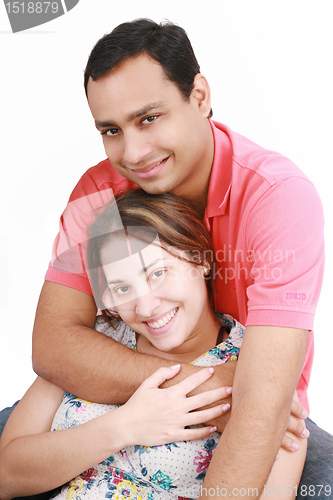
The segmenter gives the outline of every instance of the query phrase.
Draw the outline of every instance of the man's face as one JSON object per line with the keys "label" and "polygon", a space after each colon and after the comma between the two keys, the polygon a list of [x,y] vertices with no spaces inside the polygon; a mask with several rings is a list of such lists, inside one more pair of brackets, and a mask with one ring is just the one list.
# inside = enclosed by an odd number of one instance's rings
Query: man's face
{"label": "man's face", "polygon": [[188,102],[186,101],[175,84],[167,79],[161,65],[146,55],[141,55],[135,58],[129,58],[109,74],[95,81],[89,80],[88,87],[88,102],[97,127],[102,135],[106,153],[113,167],[116,171],[151,194],[172,192],[180,196],[192,198],[203,194],[202,190],[207,188],[212,164],[214,147],[211,129],[207,117],[210,107],[209,87],[202,75],[196,75],[195,86]]}

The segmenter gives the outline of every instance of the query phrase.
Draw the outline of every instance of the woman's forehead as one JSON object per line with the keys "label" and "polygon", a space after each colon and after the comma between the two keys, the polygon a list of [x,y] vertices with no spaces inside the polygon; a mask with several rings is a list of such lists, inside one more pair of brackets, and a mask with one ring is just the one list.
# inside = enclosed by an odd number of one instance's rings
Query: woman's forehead
{"label": "woman's forehead", "polygon": [[138,270],[141,266],[141,269],[145,269],[153,265],[156,261],[163,260],[163,252],[158,235],[155,238],[152,242],[147,242],[127,234],[118,235],[110,240],[101,250],[101,262],[104,267],[112,264],[118,268],[127,267],[132,267]]}

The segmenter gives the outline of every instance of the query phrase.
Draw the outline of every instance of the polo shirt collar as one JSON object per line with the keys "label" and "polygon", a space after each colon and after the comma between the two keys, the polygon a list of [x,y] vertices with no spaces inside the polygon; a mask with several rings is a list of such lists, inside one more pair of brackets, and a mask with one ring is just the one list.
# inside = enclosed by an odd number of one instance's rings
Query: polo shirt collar
{"label": "polo shirt collar", "polygon": [[230,195],[232,171],[232,147],[229,135],[230,131],[227,127],[217,122],[210,121],[214,140],[214,156],[208,192],[207,206],[205,212],[205,220],[209,225],[208,220],[209,218],[225,214]]}

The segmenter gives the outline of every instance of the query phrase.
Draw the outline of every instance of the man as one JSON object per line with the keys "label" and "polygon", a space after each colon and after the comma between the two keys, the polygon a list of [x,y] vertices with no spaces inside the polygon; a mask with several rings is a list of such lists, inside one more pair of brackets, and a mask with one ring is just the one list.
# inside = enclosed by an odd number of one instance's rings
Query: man
{"label": "man", "polygon": [[[256,488],[260,496],[282,441],[287,449],[298,449],[293,439],[283,437],[288,424],[292,399],[296,385],[301,403],[307,408],[306,392],[313,356],[313,315],[319,295],[323,271],[323,215],[317,193],[307,178],[288,159],[259,147],[220,124],[212,123],[209,85],[200,70],[184,30],[172,25],[161,26],[146,20],[121,25],[99,42],[90,55],[85,74],[85,87],[89,105],[97,128],[101,132],[108,159],[86,172],[74,190],[70,199],[73,203],[89,195],[111,189],[116,192],[136,185],[151,193],[172,192],[195,203],[212,235],[217,259],[217,310],[231,314],[247,327],[233,385],[233,413],[214,455],[213,464],[204,483],[208,487],[218,484],[218,471],[223,470],[225,490],[229,492],[236,488]],[[60,234],[55,243],[53,263],[48,270],[37,310],[33,339],[33,362],[36,373],[83,398],[109,403],[126,401],[143,380],[166,362],[154,357],[134,353],[93,330],[96,308],[87,276],[70,258],[66,274],[59,262],[67,259],[63,248],[71,238],[71,230],[64,215]],[[311,477],[306,467],[301,483],[309,491],[310,485],[330,484],[332,465],[320,476],[318,468]],[[226,363],[214,376],[215,384],[231,385],[236,363]],[[331,437],[313,426],[309,444],[314,434],[327,446],[320,451],[323,466],[330,453]],[[289,429],[296,435],[307,437],[307,432],[297,419],[290,419]],[[185,364],[181,371],[183,378],[195,368]],[[299,496],[305,498],[304,487]]]}

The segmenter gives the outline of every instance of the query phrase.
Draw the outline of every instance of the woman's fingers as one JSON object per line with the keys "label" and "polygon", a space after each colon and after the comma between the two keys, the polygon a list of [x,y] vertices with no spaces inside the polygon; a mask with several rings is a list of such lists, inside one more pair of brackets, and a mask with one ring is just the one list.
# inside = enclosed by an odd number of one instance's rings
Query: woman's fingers
{"label": "woman's fingers", "polygon": [[183,433],[179,440],[187,441],[188,440],[195,440],[203,438],[208,436],[212,433],[216,431],[216,427],[207,426],[205,427],[200,427],[196,428],[184,429]]}
{"label": "woman's fingers", "polygon": [[208,409],[193,412],[186,414],[186,426],[191,425],[196,425],[204,423],[208,421],[216,418],[227,412],[230,408],[230,404],[220,404]]}
{"label": "woman's fingers", "polygon": [[170,388],[175,391],[179,394],[185,395],[191,392],[205,382],[212,376],[214,372],[214,368],[210,367],[208,368],[204,368],[189,376],[180,382],[176,385]]}
{"label": "woman's fingers", "polygon": [[212,404],[229,397],[232,391],[232,388],[223,387],[204,392],[197,395],[193,396],[187,398],[188,410],[189,411],[195,410]]}
{"label": "woman's fingers", "polygon": [[178,374],[180,370],[180,366],[179,364],[171,367],[162,367],[160,368],[156,371],[141,384],[141,387],[144,388],[154,387],[157,388],[161,385],[167,380],[171,379],[172,378]]}

